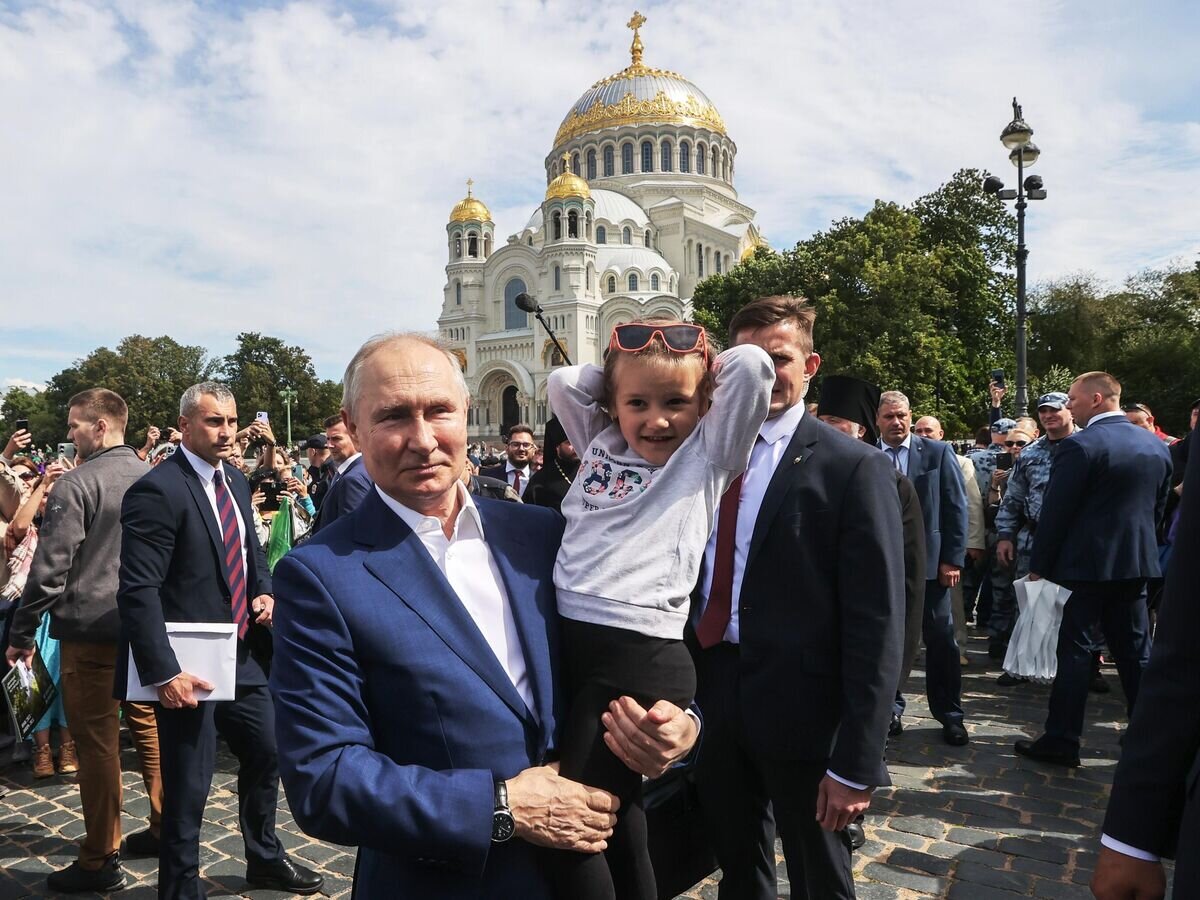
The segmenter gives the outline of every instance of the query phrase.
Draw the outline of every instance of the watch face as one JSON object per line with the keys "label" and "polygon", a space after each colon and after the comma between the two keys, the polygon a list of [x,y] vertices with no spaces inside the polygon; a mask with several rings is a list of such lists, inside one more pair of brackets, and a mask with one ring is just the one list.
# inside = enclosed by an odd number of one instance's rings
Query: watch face
{"label": "watch face", "polygon": [[493,815],[492,833],[491,838],[493,842],[504,842],[510,839],[515,832],[515,823],[510,812],[503,810],[496,810]]}

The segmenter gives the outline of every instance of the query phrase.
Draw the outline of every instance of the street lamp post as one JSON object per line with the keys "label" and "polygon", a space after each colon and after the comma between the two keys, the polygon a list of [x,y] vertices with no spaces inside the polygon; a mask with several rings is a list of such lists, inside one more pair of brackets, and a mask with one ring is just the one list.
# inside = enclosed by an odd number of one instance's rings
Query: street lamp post
{"label": "street lamp post", "polygon": [[290,452],[292,444],[291,405],[297,400],[297,392],[291,388],[285,388],[279,392],[279,396],[285,402],[286,416],[287,446]]}
{"label": "street lamp post", "polygon": [[990,176],[982,183],[985,193],[996,195],[1000,200],[1016,200],[1018,239],[1016,254],[1017,281],[1016,290],[1016,411],[1019,416],[1028,413],[1026,346],[1026,265],[1028,253],[1025,243],[1025,212],[1027,201],[1045,199],[1046,194],[1041,177],[1036,175],[1024,177],[1024,169],[1033,165],[1040,156],[1040,150],[1032,141],[1033,129],[1024,121],[1020,104],[1013,97],[1013,119],[1002,132],[1000,140],[1009,151],[1009,159],[1018,170],[1017,189],[1004,189],[1002,180],[995,176]]}

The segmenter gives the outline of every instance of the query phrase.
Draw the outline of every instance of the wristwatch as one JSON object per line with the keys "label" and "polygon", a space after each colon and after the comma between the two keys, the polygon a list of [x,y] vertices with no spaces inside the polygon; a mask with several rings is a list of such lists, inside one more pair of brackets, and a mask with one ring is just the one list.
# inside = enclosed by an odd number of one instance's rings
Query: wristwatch
{"label": "wristwatch", "polygon": [[494,787],[494,801],[495,805],[493,815],[491,839],[493,843],[503,843],[512,838],[515,832],[515,822],[508,804],[508,799],[506,783],[502,780],[497,780]]}

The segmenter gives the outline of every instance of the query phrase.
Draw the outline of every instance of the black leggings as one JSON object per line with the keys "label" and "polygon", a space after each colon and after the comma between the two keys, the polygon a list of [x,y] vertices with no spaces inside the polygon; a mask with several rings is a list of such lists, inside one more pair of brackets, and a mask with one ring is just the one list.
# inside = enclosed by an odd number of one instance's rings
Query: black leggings
{"label": "black leggings", "polygon": [[633,631],[563,619],[564,672],[570,704],[560,747],[562,776],[613,793],[621,800],[616,823],[607,851],[597,854],[563,851],[556,854],[555,893],[562,900],[656,900],[657,892],[648,850],[646,820],[642,802],[642,776],[630,770],[606,747],[601,716],[611,701],[628,694],[647,709],[662,698],[684,709],[692,702],[696,686],[694,665],[683,641],[648,637]]}

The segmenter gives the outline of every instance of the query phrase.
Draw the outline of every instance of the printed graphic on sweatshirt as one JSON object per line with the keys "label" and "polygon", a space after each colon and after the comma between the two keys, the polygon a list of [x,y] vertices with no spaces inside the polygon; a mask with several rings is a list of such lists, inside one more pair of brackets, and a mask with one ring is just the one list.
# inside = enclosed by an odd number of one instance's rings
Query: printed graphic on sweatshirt
{"label": "printed graphic on sweatshirt", "polygon": [[583,504],[586,509],[597,509],[638,496],[648,488],[653,479],[654,468],[627,465],[614,461],[597,447],[590,450],[593,457],[584,464],[582,486],[585,497]]}

